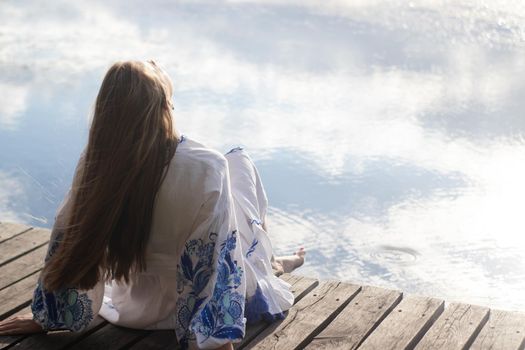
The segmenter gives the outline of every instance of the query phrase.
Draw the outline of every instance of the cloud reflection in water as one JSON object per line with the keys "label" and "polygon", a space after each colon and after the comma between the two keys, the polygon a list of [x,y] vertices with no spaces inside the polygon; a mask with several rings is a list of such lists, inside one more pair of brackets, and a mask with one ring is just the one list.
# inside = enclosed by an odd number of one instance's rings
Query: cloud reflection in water
{"label": "cloud reflection in water", "polygon": [[399,288],[409,291],[506,308],[525,309],[525,301],[521,295],[525,281],[525,243],[520,205],[525,195],[525,157],[523,101],[525,6],[513,1],[483,2],[468,0],[443,2],[423,1],[291,1],[165,2],[96,1],[39,3],[29,0],[4,2],[0,10],[0,220],[24,221],[37,225],[52,225],[53,214],[68,186],[77,157],[86,140],[87,115],[105,70],[114,60],[156,58],[174,78],[177,125],[185,133],[223,151],[239,143],[248,148],[264,174],[272,206],[269,221],[276,250],[285,254],[302,243],[311,251],[303,273]]}

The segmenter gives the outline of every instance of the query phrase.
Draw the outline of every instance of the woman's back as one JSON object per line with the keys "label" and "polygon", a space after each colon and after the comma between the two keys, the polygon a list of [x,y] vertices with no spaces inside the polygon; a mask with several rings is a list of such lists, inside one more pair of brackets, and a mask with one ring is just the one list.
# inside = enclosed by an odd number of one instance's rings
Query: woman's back
{"label": "woman's back", "polygon": [[221,211],[229,211],[227,201],[216,202],[223,190],[223,181],[228,175],[227,162],[223,155],[191,139],[183,138],[172,160],[168,171],[160,187],[155,201],[151,231],[146,252],[146,270],[134,275],[128,284],[113,282],[111,288],[106,288],[106,299],[99,314],[116,324],[134,328],[150,328],[171,329],[176,328],[170,315],[174,312],[177,299],[177,269],[180,264],[180,257],[188,240],[199,229],[203,228],[202,224]]}
{"label": "woman's back", "polygon": [[180,253],[186,241],[199,223],[208,218],[213,213],[205,213],[201,208],[210,196],[217,195],[221,190],[223,177],[227,176],[228,171],[226,160],[223,155],[193,140],[183,137],[182,142],[178,145],[176,153],[172,160],[166,177],[160,187],[155,201],[150,240],[147,249],[147,268],[146,273],[167,268],[164,264],[157,268],[155,262],[158,254],[174,257]]}

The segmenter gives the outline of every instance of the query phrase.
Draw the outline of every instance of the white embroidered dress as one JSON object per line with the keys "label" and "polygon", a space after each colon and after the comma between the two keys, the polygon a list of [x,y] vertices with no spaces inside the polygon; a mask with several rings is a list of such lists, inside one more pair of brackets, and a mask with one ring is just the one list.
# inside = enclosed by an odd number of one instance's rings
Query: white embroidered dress
{"label": "white embroidered dress", "polygon": [[[113,282],[109,285],[101,282],[91,290],[85,291],[67,288],[51,293],[44,290],[39,282],[35,290],[32,305],[33,317],[45,330],[62,329],[80,331],[86,328],[97,314],[116,325],[142,329],[173,329],[182,348],[216,348],[228,342],[239,342],[244,336],[246,323],[279,318],[293,303],[293,296],[289,290],[289,285],[273,275],[270,262],[272,251],[270,240],[260,224],[266,219],[267,199],[256,168],[245,152],[239,148],[233,149],[224,156],[188,138],[183,138],[177,150],[156,198],[150,236],[146,253],[147,270],[134,276],[128,284]],[[68,195],[58,211],[46,260],[51,256],[60,242],[61,234],[71,203]]]}

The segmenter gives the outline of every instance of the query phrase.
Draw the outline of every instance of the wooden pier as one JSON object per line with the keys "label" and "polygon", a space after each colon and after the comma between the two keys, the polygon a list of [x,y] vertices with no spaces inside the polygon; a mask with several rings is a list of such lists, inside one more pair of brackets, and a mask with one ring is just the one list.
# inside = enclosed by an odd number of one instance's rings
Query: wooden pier
{"label": "wooden pier", "polygon": [[[281,277],[290,283],[296,300],[295,305],[288,311],[284,320],[270,324],[262,323],[249,327],[242,343],[236,345],[236,349],[379,349],[525,349],[525,314],[521,313],[500,311],[478,306],[445,302],[436,298],[406,295],[399,291],[332,281],[320,281],[297,275],[285,275]],[[9,223],[0,223],[0,320],[14,314],[28,313],[33,290],[44,259],[50,234],[50,230]],[[99,317],[82,333],[53,332],[28,336],[0,336],[0,349],[177,349],[174,331],[146,331],[130,329],[114,326]]]}

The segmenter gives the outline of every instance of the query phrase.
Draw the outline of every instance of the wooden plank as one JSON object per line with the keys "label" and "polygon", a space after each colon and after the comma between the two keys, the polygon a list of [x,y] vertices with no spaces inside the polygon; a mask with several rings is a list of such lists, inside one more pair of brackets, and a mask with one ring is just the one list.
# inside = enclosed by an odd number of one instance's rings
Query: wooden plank
{"label": "wooden plank", "polygon": [[32,229],[30,230],[3,242],[0,246],[0,266],[5,264],[47,243],[50,237],[50,230],[46,229]]}
{"label": "wooden plank", "polygon": [[44,245],[0,267],[0,290],[1,290],[14,283],[38,271],[43,268],[44,260],[47,250],[47,245]]}
{"label": "wooden plank", "polygon": [[487,321],[489,316],[489,309],[482,307],[456,303],[449,304],[444,312],[423,337],[421,341],[417,344],[416,349],[420,350],[441,349],[468,349],[480,331]]}
{"label": "wooden plank", "polygon": [[436,319],[444,311],[444,301],[432,298],[413,296],[405,296],[403,299],[395,308],[364,341],[359,348],[360,350],[377,349],[388,350],[413,348]]}
{"label": "wooden plank", "polygon": [[13,348],[17,350],[32,350],[30,349],[49,350],[62,349],[68,347],[96,331],[108,323],[101,317],[97,316],[94,319],[86,329],[81,332],[59,331],[51,331],[47,333],[41,333],[32,335],[26,338]]}
{"label": "wooden plank", "polygon": [[290,290],[294,296],[294,304],[300,300],[312,290],[318,286],[319,282],[315,279],[310,278],[298,275],[284,274],[280,277],[292,286]]}
{"label": "wooden plank", "polygon": [[[291,289],[290,289],[294,296],[294,304],[300,300],[318,285],[320,283],[316,280],[298,275],[284,274],[280,278],[291,284]],[[264,321],[260,321],[259,323],[248,326],[246,330],[245,336],[241,342],[234,344],[235,349],[241,349],[244,347],[266,328],[270,325]]]}
{"label": "wooden plank", "polygon": [[24,225],[15,223],[4,222],[0,222],[0,243],[12,237],[22,233],[31,229],[31,227],[29,226]]}
{"label": "wooden plank", "polygon": [[488,321],[476,338],[470,349],[474,350],[497,349],[507,350],[508,349],[512,349],[512,350],[525,348],[525,315],[522,313],[512,312],[508,312],[497,310],[490,310],[490,313]]}
{"label": "wooden plank", "polygon": [[0,319],[8,316],[16,312],[26,306],[30,304],[38,279],[39,273],[37,272],[0,291]]}
{"label": "wooden plank", "polygon": [[0,336],[0,350],[6,349],[21,341],[26,337],[28,337],[25,335],[13,335],[9,336]]}
{"label": "wooden plank", "polygon": [[[155,331],[132,346],[131,349],[155,349],[174,348],[178,345],[174,331]],[[296,300],[300,300],[300,298],[315,287],[319,281],[305,277],[286,274],[281,276],[281,278],[292,285],[291,290]],[[242,343],[235,344],[236,348],[242,347],[243,344],[252,339],[261,331],[269,325],[263,322],[260,324],[252,325],[260,327],[257,332],[257,327],[248,327],[245,338],[243,339]]]}
{"label": "wooden plank", "polygon": [[313,290],[290,309],[286,318],[279,322],[275,322],[256,337],[253,341],[248,344],[248,348],[253,349],[301,349],[338,314],[349,302],[360,291],[361,287],[340,282],[322,282],[318,287]]}
{"label": "wooden plank", "polygon": [[[295,274],[287,273],[283,273],[279,278],[283,280],[293,286],[296,283],[302,279],[305,278],[304,276]],[[314,280],[316,279],[312,279],[310,280]]]}
{"label": "wooden plank", "polygon": [[311,350],[332,349],[356,349],[392,310],[402,300],[402,292],[367,286],[362,288],[362,290],[320,334],[316,336],[313,340],[306,348]]}
{"label": "wooden plank", "polygon": [[[0,350],[2,350],[12,346],[14,344],[19,342],[28,336],[26,335],[14,335],[10,336],[0,336]],[[23,315],[31,313],[31,311],[30,307],[26,307],[21,310],[15,313],[13,316]]]}
{"label": "wooden plank", "polygon": [[148,349],[152,350],[171,349],[175,350],[180,348],[177,341],[176,335],[174,330],[162,330],[158,331],[155,331],[138,342],[130,347],[129,350],[137,350]]}
{"label": "wooden plank", "polygon": [[74,345],[74,350],[109,349],[107,350],[124,348],[132,345],[152,332],[150,331],[133,329],[115,326],[109,323],[94,332]]}

